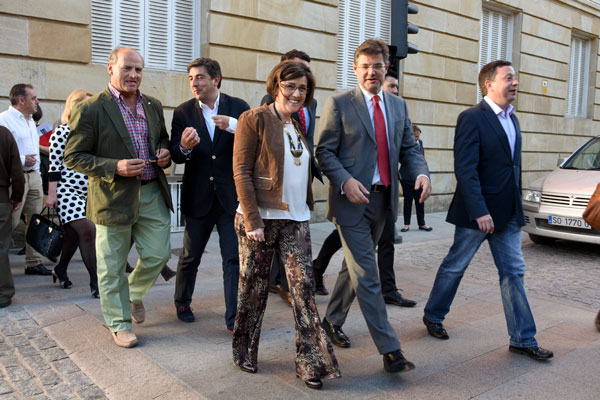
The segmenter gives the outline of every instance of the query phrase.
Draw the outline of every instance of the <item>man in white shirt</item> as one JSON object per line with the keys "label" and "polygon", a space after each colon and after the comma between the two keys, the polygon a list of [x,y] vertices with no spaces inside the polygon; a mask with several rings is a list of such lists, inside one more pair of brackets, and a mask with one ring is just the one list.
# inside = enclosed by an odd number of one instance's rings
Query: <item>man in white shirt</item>
{"label": "man in white shirt", "polygon": [[234,230],[234,216],[238,204],[232,169],[233,142],[237,119],[250,106],[243,100],[220,92],[222,76],[219,62],[205,57],[192,60],[188,66],[188,80],[194,97],[178,106],[173,113],[170,149],[174,163],[185,163],[181,199],[181,209],[186,221],[182,254],[178,264],[174,299],[178,318],[184,322],[193,322],[195,318],[190,306],[198,269],[204,250],[213,228],[217,227],[223,263],[223,275],[226,329],[232,334],[236,315],[239,266],[237,237]]}
{"label": "man in white shirt", "polygon": [[[17,144],[25,174],[25,189],[23,199],[23,206],[12,214],[12,221],[13,229],[19,224],[21,213],[25,216],[26,226],[26,232],[29,227],[29,222],[32,215],[40,212],[42,208],[43,196],[43,189],[40,171],[39,138],[37,128],[32,116],[37,111],[39,102],[36,94],[32,85],[20,83],[13,86],[10,91],[9,97],[11,104],[8,109],[0,114],[0,125],[4,126],[10,130]],[[41,264],[41,255],[26,243],[25,274],[32,275],[51,275],[50,271]]]}
{"label": "man in white shirt", "polygon": [[423,321],[430,335],[445,341],[449,336],[442,323],[448,313],[464,272],[483,241],[487,239],[498,271],[502,299],[510,341],[509,351],[526,355],[537,360],[547,360],[553,357],[553,353],[540,347],[535,339],[536,327],[528,302],[523,282],[525,266],[521,248],[521,226],[525,225],[521,195],[521,136],[519,124],[512,105],[517,93],[518,82],[515,71],[510,62],[500,60],[484,65],[479,74],[479,85],[484,98],[480,103],[461,113],[457,120],[454,143],[454,164],[457,186],[446,220],[456,226],[453,245],[440,266],[424,312]]}

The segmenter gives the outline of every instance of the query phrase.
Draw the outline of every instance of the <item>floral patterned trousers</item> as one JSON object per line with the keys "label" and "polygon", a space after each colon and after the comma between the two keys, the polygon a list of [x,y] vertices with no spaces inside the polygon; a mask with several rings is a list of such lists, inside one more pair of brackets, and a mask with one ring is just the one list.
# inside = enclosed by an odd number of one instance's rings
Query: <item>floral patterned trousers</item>
{"label": "floral patterned trousers", "polygon": [[264,228],[265,242],[247,239],[242,215],[237,213],[235,219],[235,228],[239,242],[240,270],[238,292],[238,301],[233,340],[233,359],[235,365],[253,369],[257,367],[258,349],[262,322],[267,302],[270,267],[275,249],[279,250],[281,260],[284,265],[289,285],[296,328],[296,375],[304,380],[341,377],[339,367],[330,342],[322,327],[313,296],[313,287],[312,254],[309,225],[307,221],[301,222],[289,220],[264,220]]}

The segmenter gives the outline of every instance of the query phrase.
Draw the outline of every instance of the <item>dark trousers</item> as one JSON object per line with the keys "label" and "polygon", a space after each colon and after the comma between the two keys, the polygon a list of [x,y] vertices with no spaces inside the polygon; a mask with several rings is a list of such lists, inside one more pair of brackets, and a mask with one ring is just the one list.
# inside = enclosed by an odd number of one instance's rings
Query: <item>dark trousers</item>
{"label": "dark trousers", "polygon": [[414,200],[416,210],[417,218],[417,222],[419,226],[425,225],[424,212],[424,203],[420,203],[419,200],[422,193],[422,189],[415,191],[414,188],[415,182],[408,182],[404,180],[401,180],[401,184],[403,191],[404,198],[403,209],[404,221],[404,225],[410,225],[412,206]]}
{"label": "dark trousers", "polygon": [[215,195],[212,204],[212,208],[205,217],[197,218],[185,216],[186,225],[183,243],[183,252],[179,259],[177,270],[175,292],[174,298],[176,306],[187,306],[191,303],[198,269],[204,251],[213,229],[216,224],[219,237],[219,241],[223,265],[223,277],[224,293],[226,309],[225,318],[228,329],[233,330],[237,303],[237,296],[239,269],[238,242],[234,227],[234,214],[229,214],[224,210]]}
{"label": "dark trousers", "polygon": [[394,268],[394,216],[390,209],[387,214],[382,233],[378,243],[377,254],[377,260],[379,275],[382,287],[383,296],[395,293],[397,289]]}
{"label": "dark trousers", "polygon": [[0,304],[9,302],[14,295],[15,289],[9,262],[9,257],[8,252],[11,240],[12,226],[12,203],[6,202],[5,204],[3,201],[0,205]]}

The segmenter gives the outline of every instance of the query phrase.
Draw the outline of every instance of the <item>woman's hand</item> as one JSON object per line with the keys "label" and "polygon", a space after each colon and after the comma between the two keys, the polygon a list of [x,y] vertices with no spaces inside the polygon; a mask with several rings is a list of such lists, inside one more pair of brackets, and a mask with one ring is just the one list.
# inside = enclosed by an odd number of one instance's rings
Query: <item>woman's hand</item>
{"label": "woman's hand", "polygon": [[46,198],[45,205],[47,207],[51,209],[56,207],[58,202],[57,201],[57,183],[56,181],[52,181],[48,183],[48,194]]}
{"label": "woman's hand", "polygon": [[258,228],[258,229],[248,232],[246,232],[246,236],[251,240],[255,240],[260,242],[264,242],[265,241],[264,234],[264,228]]}

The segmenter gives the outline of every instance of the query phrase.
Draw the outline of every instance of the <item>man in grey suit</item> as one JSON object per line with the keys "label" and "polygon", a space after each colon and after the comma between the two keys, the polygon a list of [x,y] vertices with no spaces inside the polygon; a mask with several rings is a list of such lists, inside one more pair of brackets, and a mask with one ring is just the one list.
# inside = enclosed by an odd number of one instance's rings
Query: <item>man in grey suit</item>
{"label": "man in grey suit", "polygon": [[356,88],[330,97],[325,103],[320,122],[320,139],[316,151],[316,155],[320,168],[330,181],[327,216],[336,226],[341,238],[345,259],[330,300],[323,323],[324,328],[334,344],[343,347],[350,347],[350,341],[341,329],[353,300],[356,296],[371,335],[384,361],[384,369],[388,372],[400,372],[413,369],[415,365],[403,357],[395,331],[388,320],[377,269],[375,254],[375,245],[379,240],[389,208],[397,216],[398,198],[398,181],[396,173],[399,163],[403,164],[415,180],[415,189],[423,189],[422,202],[427,198],[431,190],[428,167],[415,142],[405,102],[401,98],[386,93],[382,89],[385,74],[388,67],[389,50],[386,44],[378,39],[368,39],[355,50],[353,67],[359,83]]}

